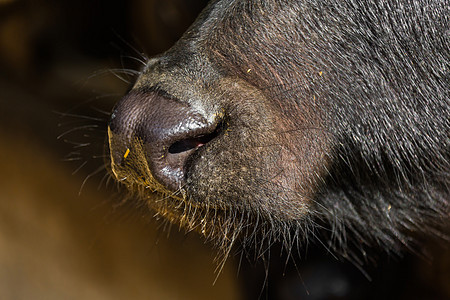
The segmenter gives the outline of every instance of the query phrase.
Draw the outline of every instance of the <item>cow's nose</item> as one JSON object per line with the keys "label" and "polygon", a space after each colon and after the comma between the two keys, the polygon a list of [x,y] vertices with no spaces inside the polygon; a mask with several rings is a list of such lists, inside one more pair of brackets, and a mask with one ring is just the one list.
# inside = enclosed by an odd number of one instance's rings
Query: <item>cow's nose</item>
{"label": "cow's nose", "polygon": [[130,174],[137,176],[145,176],[147,169],[155,180],[168,189],[174,191],[178,190],[184,182],[184,167],[187,159],[195,150],[204,145],[217,135],[216,125],[208,123],[207,119],[189,105],[161,92],[151,92],[145,93],[131,92],[116,105],[112,114],[108,128],[110,152],[112,164],[112,169],[116,176],[125,177]]}

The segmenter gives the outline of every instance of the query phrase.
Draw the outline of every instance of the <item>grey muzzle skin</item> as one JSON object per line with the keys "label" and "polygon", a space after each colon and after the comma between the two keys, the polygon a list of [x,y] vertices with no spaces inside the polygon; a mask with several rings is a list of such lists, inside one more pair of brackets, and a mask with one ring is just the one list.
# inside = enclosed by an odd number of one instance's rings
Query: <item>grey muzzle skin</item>
{"label": "grey muzzle skin", "polygon": [[155,89],[148,91],[132,91],[119,101],[113,111],[108,128],[108,134],[112,171],[119,181],[147,182],[174,192],[181,188],[185,180],[185,167],[186,161],[191,154],[218,135],[217,124],[208,124],[207,119],[189,105],[171,96],[163,91]]}

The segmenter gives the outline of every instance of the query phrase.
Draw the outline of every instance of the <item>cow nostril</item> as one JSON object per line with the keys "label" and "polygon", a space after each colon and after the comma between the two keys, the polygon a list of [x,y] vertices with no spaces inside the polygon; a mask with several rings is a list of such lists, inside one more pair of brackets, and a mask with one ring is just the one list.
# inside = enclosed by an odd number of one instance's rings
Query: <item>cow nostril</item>
{"label": "cow nostril", "polygon": [[168,189],[174,191],[178,190],[185,180],[184,172],[186,167],[187,160],[193,152],[209,143],[219,135],[224,129],[220,114],[214,114],[215,120],[208,121],[207,115],[202,114],[186,103],[158,92],[141,93],[136,91],[130,93],[117,104],[109,125],[109,145],[111,153],[111,165],[116,176],[120,173],[123,178],[135,179],[146,172],[149,178],[157,182]]}
{"label": "cow nostril", "polygon": [[168,152],[171,154],[177,154],[189,151],[200,147],[203,146],[209,142],[213,139],[219,134],[219,130],[216,129],[213,133],[206,135],[199,136],[194,138],[189,138],[178,141],[174,143],[169,147]]}
{"label": "cow nostril", "polygon": [[193,138],[195,139],[187,139],[180,141],[177,142],[173,144],[169,147],[168,152],[171,154],[177,154],[198,148],[204,145],[199,139]]}

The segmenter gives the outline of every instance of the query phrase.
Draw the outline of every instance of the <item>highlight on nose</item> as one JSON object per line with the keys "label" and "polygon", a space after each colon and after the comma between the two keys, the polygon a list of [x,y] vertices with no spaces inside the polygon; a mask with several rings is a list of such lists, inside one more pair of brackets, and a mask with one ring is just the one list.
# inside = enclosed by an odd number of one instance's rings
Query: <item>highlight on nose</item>
{"label": "highlight on nose", "polygon": [[[184,182],[184,168],[188,157],[195,151],[209,142],[220,133],[216,121],[209,123],[207,118],[187,104],[161,91],[142,92],[132,91],[117,104],[112,114],[108,128],[109,142],[112,169],[118,180],[126,179],[130,176],[138,181],[150,173],[151,177],[164,187],[172,191],[178,190]],[[135,152],[140,152],[137,156]]]}

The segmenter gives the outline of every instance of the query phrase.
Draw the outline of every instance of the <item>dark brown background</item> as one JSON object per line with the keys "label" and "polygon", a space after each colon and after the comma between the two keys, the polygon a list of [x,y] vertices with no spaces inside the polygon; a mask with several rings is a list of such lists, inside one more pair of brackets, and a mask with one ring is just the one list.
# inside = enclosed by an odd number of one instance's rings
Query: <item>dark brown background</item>
{"label": "dark brown background", "polygon": [[226,266],[215,285],[215,254],[196,233],[185,236],[184,231],[173,227],[168,238],[167,232],[157,228],[160,222],[155,222],[143,206],[137,207],[131,202],[119,205],[124,196],[110,183],[106,186],[104,168],[88,179],[79,195],[83,181],[103,164],[103,147],[107,115],[116,101],[125,93],[133,77],[122,73],[120,69],[135,69],[140,66],[135,60],[142,51],[152,55],[168,48],[194,19],[206,1],[196,0],[151,1],[33,0],[2,0],[0,7],[0,299],[212,299],[238,299],[235,271],[231,262]]}

